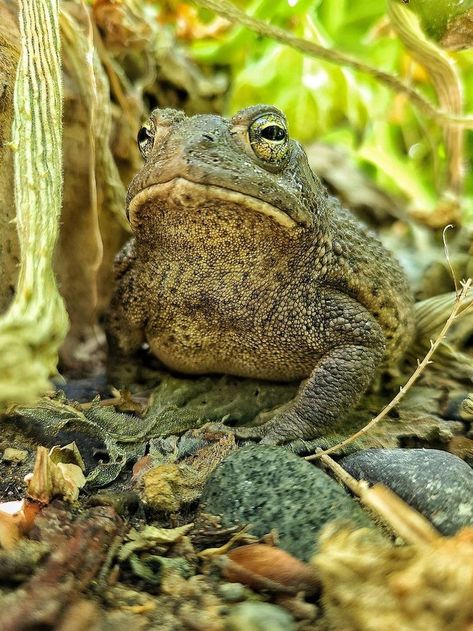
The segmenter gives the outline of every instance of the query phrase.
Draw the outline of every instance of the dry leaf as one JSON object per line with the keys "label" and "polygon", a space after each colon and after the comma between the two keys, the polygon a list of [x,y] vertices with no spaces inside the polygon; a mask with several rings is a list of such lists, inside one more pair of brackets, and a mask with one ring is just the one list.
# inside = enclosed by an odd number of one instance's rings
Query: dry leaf
{"label": "dry leaf", "polygon": [[317,572],[309,565],[297,559],[282,549],[262,544],[252,544],[233,549],[226,557],[222,557],[221,564],[223,576],[229,581],[242,583],[256,590],[266,590],[275,592],[294,593],[301,591],[313,593],[319,590],[320,584]]}
{"label": "dry leaf", "polygon": [[149,405],[148,397],[139,396],[133,395],[129,390],[125,389],[118,390],[113,388],[112,392],[114,396],[114,399],[109,400],[108,403],[112,404],[118,412],[133,413],[139,415],[145,414]]}
{"label": "dry leaf", "polygon": [[132,469],[132,476],[134,479],[140,477],[148,470],[152,467],[152,459],[149,453],[138,460],[134,465]]}
{"label": "dry leaf", "polygon": [[[45,447],[38,447],[36,460],[33,473],[25,477],[27,488],[28,496],[43,504],[48,504],[55,497],[60,497],[69,501],[77,500],[79,493],[79,489],[83,487],[86,481],[80,464],[74,464],[68,461],[74,457],[74,446],[70,445],[63,449],[62,454],[66,462],[60,461],[61,455],[61,449],[53,448],[49,454]],[[77,450],[78,458],[77,462],[83,463]]]}
{"label": "dry leaf", "polygon": [[146,526],[141,530],[132,529],[127,536],[128,542],[121,547],[118,557],[120,561],[126,560],[133,552],[154,549],[160,546],[167,546],[175,543],[181,540],[193,527],[193,522],[180,527],[168,529],[151,526]]}
{"label": "dry leaf", "polygon": [[220,546],[207,548],[199,552],[197,556],[202,559],[207,560],[224,555],[233,547],[235,543],[239,542],[247,544],[251,543],[255,543],[259,541],[258,538],[248,533],[248,526],[245,526],[233,535],[227,542]]}
{"label": "dry leaf", "polygon": [[85,465],[79,450],[75,442],[72,442],[62,447],[60,446],[55,446],[49,451],[49,456],[55,464],[63,463],[64,464],[73,464],[79,466],[83,472],[85,469]]}
{"label": "dry leaf", "polygon": [[95,0],[93,3],[93,15],[96,25],[100,28],[103,40],[107,48],[128,49],[140,50],[145,47],[151,36],[151,30],[150,26],[142,14],[135,11],[135,5],[129,2],[119,2],[112,0]]}

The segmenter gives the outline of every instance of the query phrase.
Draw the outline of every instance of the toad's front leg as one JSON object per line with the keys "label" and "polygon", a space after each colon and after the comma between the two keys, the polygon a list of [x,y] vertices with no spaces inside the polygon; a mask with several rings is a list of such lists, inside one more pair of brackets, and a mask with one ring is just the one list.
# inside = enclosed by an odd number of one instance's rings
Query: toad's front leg
{"label": "toad's front leg", "polygon": [[139,366],[136,355],[145,341],[145,331],[146,317],[143,297],[148,294],[140,282],[140,271],[136,266],[135,243],[132,238],[118,255],[114,263],[115,283],[115,289],[107,315],[105,324],[108,346],[107,372],[110,383],[118,387],[132,383],[137,377]]}
{"label": "toad's front leg", "polygon": [[259,439],[266,444],[285,444],[294,441],[309,441],[322,435],[342,417],[360,398],[374,377],[376,369],[383,360],[385,352],[385,336],[380,326],[368,310],[351,298],[337,292],[328,292],[318,300],[314,310],[314,347],[318,360],[309,378],[303,382],[294,401],[266,423],[257,427],[239,428],[236,434],[242,438]]}

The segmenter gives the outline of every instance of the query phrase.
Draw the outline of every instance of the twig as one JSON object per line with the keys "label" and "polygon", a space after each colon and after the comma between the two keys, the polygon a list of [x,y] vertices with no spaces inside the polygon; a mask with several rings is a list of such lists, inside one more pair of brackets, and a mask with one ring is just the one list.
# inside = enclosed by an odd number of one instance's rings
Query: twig
{"label": "twig", "polygon": [[440,344],[444,339],[460,310],[462,303],[466,297],[472,283],[472,279],[470,278],[462,283],[462,289],[456,299],[455,304],[449,317],[445,323],[441,331],[434,342],[431,341],[431,345],[429,350],[422,361],[418,365],[416,369],[403,387],[402,385],[396,396],[384,407],[380,413],[361,429],[346,439],[328,449],[306,457],[305,460],[312,461],[319,459],[324,455],[332,453],[347,445],[368,432],[386,416],[399,402],[417,380],[425,368],[431,361],[432,356]]}
{"label": "twig", "polygon": [[444,227],[442,234],[443,243],[444,245],[444,251],[445,255],[449,268],[454,283],[456,298],[457,300],[459,296],[459,291],[457,279],[452,265],[449,253],[448,246],[446,239],[446,234],[447,230],[454,227],[452,224],[448,224],[448,225]]}
{"label": "twig", "polygon": [[[453,225],[449,224],[444,229],[442,235],[444,246],[445,255],[449,268],[455,288],[456,300],[459,296],[459,290],[458,283],[449,254],[448,245],[446,241],[446,232],[449,228],[453,228]],[[464,308],[458,315],[462,314],[460,315],[463,317],[473,309],[473,302],[472,302]]]}
{"label": "twig", "polygon": [[213,11],[231,22],[240,24],[264,36],[269,37],[311,56],[342,66],[349,67],[369,75],[395,92],[406,95],[415,106],[427,116],[443,124],[454,124],[473,129],[473,117],[452,115],[444,111],[439,110],[425,99],[414,89],[393,75],[368,65],[340,52],[327,48],[305,39],[296,37],[285,30],[251,17],[236,7],[227,0],[192,0],[195,4]]}
{"label": "twig", "polygon": [[[99,571],[110,547],[122,522],[112,507],[94,507],[83,512],[75,523],[66,523],[66,527],[56,537],[53,551],[43,566],[16,593],[14,598],[0,612],[0,630],[5,631],[24,631],[35,628],[57,628],[57,623],[65,608],[77,599],[90,584]],[[49,508],[52,525],[49,530],[54,532],[60,512],[56,512],[54,507]]]}
{"label": "twig", "polygon": [[406,542],[416,545],[429,545],[438,540],[441,536],[429,521],[383,484],[376,484],[371,488],[365,481],[358,481],[329,456],[321,453],[320,458],[324,465],[334,473],[336,477],[356,495],[360,498],[361,503],[363,504],[387,523],[394,533],[402,537]]}
{"label": "twig", "polygon": [[120,532],[114,539],[108,549],[108,551],[101,568],[94,582],[94,593],[101,594],[108,586],[107,581],[108,581],[112,566],[118,551],[123,542],[123,534]]}

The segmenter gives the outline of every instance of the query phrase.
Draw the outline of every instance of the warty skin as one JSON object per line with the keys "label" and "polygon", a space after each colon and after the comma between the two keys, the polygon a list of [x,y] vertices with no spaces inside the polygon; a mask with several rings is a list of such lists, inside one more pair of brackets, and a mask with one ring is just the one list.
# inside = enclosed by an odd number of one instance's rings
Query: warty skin
{"label": "warty skin", "polygon": [[168,369],[187,374],[219,373],[278,381],[302,380],[296,399],[260,427],[239,429],[238,434],[272,444],[311,440],[322,434],[357,402],[380,367],[397,363],[413,336],[413,304],[408,285],[400,266],[374,235],[328,194],[309,167],[302,147],[288,136],[284,114],[272,106],[260,105],[243,110],[228,120],[214,114],[189,117],[174,109],[155,110],[138,138],[146,162],[129,185],[126,210],[135,236],[116,258],[116,287],[107,320],[111,372],[119,386],[121,368],[146,341],[151,351]]}

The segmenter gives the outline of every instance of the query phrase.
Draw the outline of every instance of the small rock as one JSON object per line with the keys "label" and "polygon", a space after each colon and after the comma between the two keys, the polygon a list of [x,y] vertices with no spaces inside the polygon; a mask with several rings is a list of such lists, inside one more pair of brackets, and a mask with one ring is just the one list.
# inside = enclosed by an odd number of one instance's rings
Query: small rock
{"label": "small rock", "polygon": [[329,521],[336,519],[348,520],[361,527],[374,525],[359,506],[339,485],[324,472],[283,448],[255,445],[237,450],[225,458],[208,480],[201,499],[201,512],[220,516],[223,527],[230,527],[236,524],[250,524],[250,533],[260,537],[276,529],[280,547],[301,560],[308,561],[316,551],[316,536],[320,529]]}
{"label": "small rock", "polygon": [[443,535],[454,535],[461,527],[473,525],[473,470],[462,460],[456,456],[443,451],[431,449],[368,449],[343,458],[341,464],[351,475],[358,479],[362,479],[372,484],[380,482],[386,485],[411,506],[427,517]]}
{"label": "small rock", "polygon": [[249,593],[250,593],[245,586],[240,583],[221,583],[218,587],[218,594],[223,601],[227,603],[231,603],[238,602],[244,600]]}
{"label": "small rock", "polygon": [[5,462],[14,463],[21,463],[25,461],[28,456],[28,451],[24,450],[12,448],[6,448],[1,459]]}
{"label": "small rock", "polygon": [[283,609],[275,605],[262,602],[245,602],[234,606],[225,623],[225,631],[295,631],[295,622],[291,615]]}

